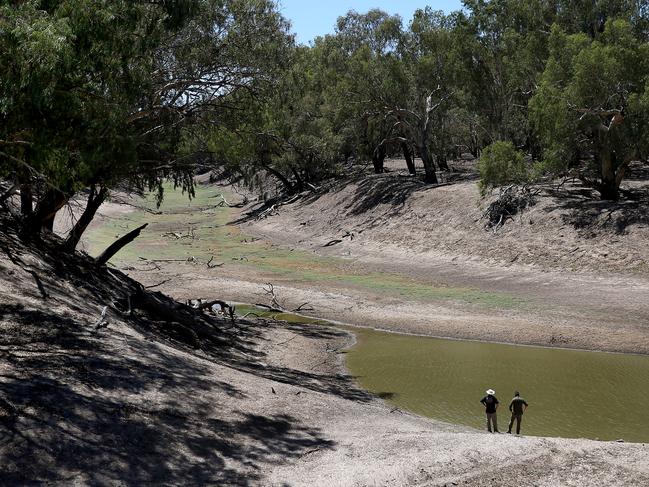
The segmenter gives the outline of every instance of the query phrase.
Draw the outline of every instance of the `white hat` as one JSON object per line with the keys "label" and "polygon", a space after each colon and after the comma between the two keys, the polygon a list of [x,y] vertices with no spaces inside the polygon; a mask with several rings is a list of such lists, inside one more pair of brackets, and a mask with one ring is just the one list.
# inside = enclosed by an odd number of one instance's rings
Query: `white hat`
{"label": "white hat", "polygon": [[486,392],[486,394],[490,395],[494,395],[495,393],[496,392],[492,389],[488,389]]}

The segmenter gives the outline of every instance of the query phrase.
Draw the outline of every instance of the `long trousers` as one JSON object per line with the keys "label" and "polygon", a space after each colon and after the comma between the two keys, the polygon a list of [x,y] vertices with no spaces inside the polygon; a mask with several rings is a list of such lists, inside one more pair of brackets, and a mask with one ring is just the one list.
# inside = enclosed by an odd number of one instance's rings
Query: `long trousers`
{"label": "long trousers", "polygon": [[520,429],[522,418],[522,414],[518,414],[512,413],[511,419],[509,425],[508,432],[511,433],[513,424],[516,419],[516,434],[520,434]]}
{"label": "long trousers", "polygon": [[497,414],[495,413],[488,413],[486,414],[487,420],[487,430],[492,433],[492,423],[493,425],[493,430],[494,432],[498,432],[497,419]]}

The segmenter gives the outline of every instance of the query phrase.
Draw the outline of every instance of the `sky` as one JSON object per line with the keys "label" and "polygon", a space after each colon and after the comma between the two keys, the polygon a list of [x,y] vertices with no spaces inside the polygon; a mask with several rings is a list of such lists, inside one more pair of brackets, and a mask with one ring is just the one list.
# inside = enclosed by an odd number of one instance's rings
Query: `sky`
{"label": "sky", "polygon": [[317,36],[322,36],[329,33],[333,33],[337,18],[345,14],[350,10],[355,10],[362,13],[374,8],[379,8],[391,14],[399,14],[404,21],[405,26],[410,21],[415,10],[429,6],[436,10],[443,10],[447,13],[461,8],[461,0],[327,0],[278,0],[280,10],[284,17],[291,21],[292,29],[297,35],[297,42],[307,44]]}

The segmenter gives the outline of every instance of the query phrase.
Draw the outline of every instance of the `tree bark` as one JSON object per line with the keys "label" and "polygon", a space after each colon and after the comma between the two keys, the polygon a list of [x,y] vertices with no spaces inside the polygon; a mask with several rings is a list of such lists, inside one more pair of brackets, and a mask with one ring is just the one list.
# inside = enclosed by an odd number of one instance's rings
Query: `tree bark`
{"label": "tree bark", "polygon": [[69,233],[64,243],[64,249],[69,252],[73,252],[78,244],[83,234],[86,230],[88,226],[92,221],[98,209],[103,203],[108,195],[108,189],[102,186],[98,193],[94,185],[91,188],[86,207],[80,218]]}
{"label": "tree bark", "polygon": [[444,170],[448,171],[449,170],[449,166],[448,166],[446,154],[442,153],[438,154],[436,158],[437,164],[440,169],[440,170]]}
{"label": "tree bark", "polygon": [[21,214],[26,217],[28,217],[32,214],[33,210],[33,198],[32,187],[30,183],[24,183],[20,185],[20,188]]}
{"label": "tree bark", "polygon": [[297,192],[302,191],[304,188],[304,183],[301,177],[296,169],[292,166],[290,166],[290,169],[295,178],[296,182],[295,184],[295,188]]}
{"label": "tree bark", "polygon": [[273,168],[268,164],[264,164],[262,167],[272,175],[276,177],[282,184],[289,195],[295,194],[296,190],[295,186],[291,184],[287,177],[286,177],[280,172]]}
{"label": "tree bark", "polygon": [[384,167],[384,162],[387,152],[386,147],[384,143],[380,143],[374,150],[372,157],[372,161],[375,173],[380,174],[385,172]]}
{"label": "tree bark", "polygon": [[614,154],[607,148],[602,148],[599,155],[600,165],[600,175],[601,181],[598,189],[601,195],[602,199],[611,200],[617,200],[619,197],[619,192],[616,183],[615,165]]}
{"label": "tree bark", "polygon": [[67,203],[68,197],[58,190],[54,189],[49,189],[38,202],[35,209],[28,218],[26,226],[27,230],[32,233],[37,233],[43,229],[52,230],[55,216],[58,211]]}
{"label": "tree bark", "polygon": [[416,169],[414,164],[412,151],[406,142],[401,142],[401,146],[408,170],[411,175],[416,175]]}
{"label": "tree bark", "polygon": [[106,264],[111,258],[125,246],[129,243],[133,241],[148,224],[147,222],[141,226],[130,232],[121,237],[112,244],[100,255],[95,259],[97,265],[102,266]]}

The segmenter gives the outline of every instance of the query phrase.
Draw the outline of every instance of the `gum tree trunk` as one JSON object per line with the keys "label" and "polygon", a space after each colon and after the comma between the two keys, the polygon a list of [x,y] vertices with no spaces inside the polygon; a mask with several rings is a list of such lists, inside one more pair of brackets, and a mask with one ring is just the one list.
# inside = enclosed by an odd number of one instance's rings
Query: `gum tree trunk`
{"label": "gum tree trunk", "polygon": [[416,169],[414,164],[412,151],[406,142],[401,142],[401,146],[408,170],[411,175],[416,175]]}
{"label": "gum tree trunk", "polygon": [[108,195],[108,191],[107,188],[103,187],[96,193],[96,188],[93,184],[91,188],[86,207],[83,213],[70,232],[67,237],[64,244],[64,249],[70,252],[74,251],[83,234],[93,219],[100,206],[102,205]]}
{"label": "gum tree trunk", "polygon": [[384,161],[387,154],[387,150],[384,143],[380,143],[375,149],[372,156],[372,161],[375,173],[380,174],[385,172],[384,167]]}

